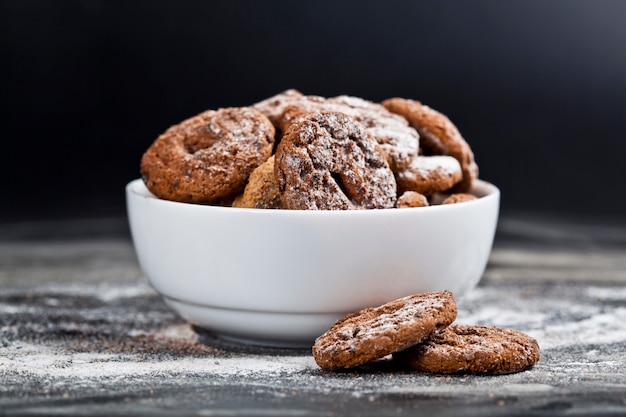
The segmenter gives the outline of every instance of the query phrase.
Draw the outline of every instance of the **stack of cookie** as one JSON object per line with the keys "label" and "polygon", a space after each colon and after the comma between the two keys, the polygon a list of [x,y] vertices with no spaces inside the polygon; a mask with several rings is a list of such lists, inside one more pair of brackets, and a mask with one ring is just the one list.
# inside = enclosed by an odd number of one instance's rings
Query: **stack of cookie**
{"label": "stack of cookie", "polygon": [[447,290],[404,297],[375,308],[368,308],[344,317],[316,340],[313,349],[313,356],[320,367],[327,370],[339,370],[359,366],[393,354],[393,359],[403,369],[446,374],[466,373],[481,374],[501,374],[518,372],[528,369],[539,361],[540,353],[536,340],[521,332],[497,327],[475,326],[452,324],[457,315],[457,307],[452,293]]}
{"label": "stack of cookie", "polygon": [[444,115],[414,100],[393,98],[377,103],[351,96],[325,97],[304,95],[295,90],[289,90],[250,106],[206,111],[171,127],[156,139],[140,160],[142,177],[149,190],[159,198],[182,202],[254,208],[273,208],[315,210],[375,209],[414,207],[443,203],[453,203],[476,199],[469,191],[479,174],[472,150],[453,123]]}

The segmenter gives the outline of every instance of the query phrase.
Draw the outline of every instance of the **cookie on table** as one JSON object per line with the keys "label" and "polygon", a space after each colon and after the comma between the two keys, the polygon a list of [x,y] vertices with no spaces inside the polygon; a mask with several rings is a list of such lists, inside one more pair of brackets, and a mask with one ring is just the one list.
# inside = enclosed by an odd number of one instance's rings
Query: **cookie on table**
{"label": "cookie on table", "polygon": [[463,178],[455,187],[454,192],[465,192],[469,190],[474,182],[478,177],[478,167],[475,162],[473,153],[469,145],[462,136],[456,126],[443,114],[415,100],[400,98],[391,98],[382,102],[383,106],[392,112],[400,115],[407,119],[410,125],[416,129],[420,136],[420,146],[427,154],[438,155],[450,155],[459,161],[463,172]]}
{"label": "cookie on table", "polygon": [[315,361],[322,369],[335,370],[358,366],[408,348],[427,339],[433,333],[449,325],[455,320],[457,313],[456,303],[451,291],[443,291],[418,294],[402,298],[374,308],[367,308],[349,315],[338,321],[327,331],[316,340],[312,350]]}
{"label": "cookie on table", "polygon": [[453,324],[441,331],[432,335],[427,341],[394,354],[394,360],[398,361],[401,365],[412,370],[435,373],[448,374],[470,373],[475,374],[505,374],[523,371],[535,365],[540,360],[540,350],[537,341],[533,338],[519,331],[494,327],[482,326],[460,325]]}

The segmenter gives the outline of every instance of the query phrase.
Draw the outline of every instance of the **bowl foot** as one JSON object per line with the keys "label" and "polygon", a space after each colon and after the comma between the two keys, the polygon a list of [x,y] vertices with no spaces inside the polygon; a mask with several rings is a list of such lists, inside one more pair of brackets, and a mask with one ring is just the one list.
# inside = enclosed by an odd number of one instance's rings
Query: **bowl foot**
{"label": "bowl foot", "polygon": [[192,324],[208,331],[224,339],[240,343],[268,347],[291,348],[311,348],[315,339],[331,327],[336,321],[347,313],[328,314],[324,313],[292,313],[229,309],[190,303],[163,296],[166,304],[176,311],[179,315]]}

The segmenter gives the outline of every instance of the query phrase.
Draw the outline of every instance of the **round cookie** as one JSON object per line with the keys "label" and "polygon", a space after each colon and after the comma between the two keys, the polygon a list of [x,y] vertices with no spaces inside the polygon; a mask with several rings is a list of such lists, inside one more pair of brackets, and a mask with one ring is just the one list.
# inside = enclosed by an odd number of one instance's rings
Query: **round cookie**
{"label": "round cookie", "polygon": [[251,174],[247,184],[242,195],[235,199],[232,206],[242,208],[250,208],[273,209],[282,207],[279,190],[274,171],[274,165],[275,157],[273,154],[268,160],[255,169]]}
{"label": "round cookie", "polygon": [[425,342],[393,355],[395,359],[410,369],[419,371],[448,374],[466,373],[479,374],[504,374],[522,371],[531,367],[540,360],[540,351],[537,341],[533,338],[521,332],[497,327],[461,325],[452,325],[432,336]]}
{"label": "round cookie", "polygon": [[465,193],[455,193],[445,198],[441,204],[453,204],[465,202],[475,200],[477,199],[477,197],[471,194]]}
{"label": "round cookie", "polygon": [[456,184],[462,179],[462,171],[459,162],[454,158],[450,156],[417,156],[407,168],[397,173],[396,178],[399,192],[407,191],[414,191],[426,195],[431,195],[437,192],[441,192],[449,189]]}
{"label": "round cookie", "polygon": [[251,172],[271,155],[274,139],[275,128],[266,117],[255,109],[245,108],[226,108],[215,111],[209,110],[171,127],[158,137],[142,156],[141,163],[141,174],[148,189],[158,197],[169,200],[194,203],[210,203],[223,197],[241,192]]}
{"label": "round cookie", "polygon": [[367,308],[349,315],[338,321],[326,332],[316,339],[312,352],[316,362],[322,369],[335,370],[361,365],[408,348],[428,338],[431,334],[453,322],[457,314],[457,307],[451,291],[439,291],[405,297],[374,308]]}
{"label": "round cookie", "polygon": [[455,186],[454,192],[464,192],[470,189],[474,180],[478,178],[478,167],[475,162],[473,152],[456,127],[445,115],[415,100],[399,98],[391,98],[382,102],[383,106],[392,112],[400,115],[407,119],[410,125],[416,129],[420,136],[420,146],[430,154],[439,155],[449,155],[457,159],[461,166],[463,174],[462,181]]}
{"label": "round cookie", "polygon": [[429,206],[428,199],[423,195],[419,193],[412,191],[405,191],[398,199],[396,205],[399,208],[409,208],[424,207]]}
{"label": "round cookie", "polygon": [[416,130],[410,126],[404,118],[390,112],[381,105],[361,98],[344,95],[326,99],[318,96],[304,96],[292,101],[289,105],[285,107],[280,124],[281,129],[285,131],[289,124],[297,120],[300,116],[309,112],[323,111],[343,113],[351,117],[361,124],[376,140],[386,155],[390,168],[395,172],[407,167],[413,158],[418,155],[419,145],[419,136]]}
{"label": "round cookie", "polygon": [[396,184],[394,176],[388,166],[385,158],[377,143],[363,128],[358,122],[342,113],[324,112],[313,112],[307,114],[291,125],[285,133],[277,149],[275,159],[275,173],[279,188],[283,207],[288,209],[315,210],[372,209],[394,207],[396,199]]}

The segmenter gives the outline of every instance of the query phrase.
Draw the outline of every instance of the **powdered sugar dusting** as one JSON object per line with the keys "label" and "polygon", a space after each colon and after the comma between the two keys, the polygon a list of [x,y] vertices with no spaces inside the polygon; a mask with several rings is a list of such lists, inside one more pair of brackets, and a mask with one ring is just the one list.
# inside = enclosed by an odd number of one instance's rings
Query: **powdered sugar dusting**
{"label": "powdered sugar dusting", "polygon": [[[445,305],[450,303],[450,299],[438,293],[434,294],[427,294],[416,296],[411,296],[403,298],[391,303],[392,307],[384,306],[373,309],[373,313],[370,320],[367,320],[368,324],[367,329],[364,330],[363,335],[376,334],[378,329],[382,329],[395,328],[407,324],[412,324],[425,318],[431,314],[436,314],[436,312],[444,308]],[[384,311],[380,314],[376,314],[382,311]]]}
{"label": "powdered sugar dusting", "polygon": [[450,156],[419,156],[414,158],[408,168],[397,173],[397,177],[398,187],[402,190],[406,190],[415,191],[424,194],[429,195],[447,190],[462,179],[462,169],[460,163],[454,158]]}
{"label": "powdered sugar dusting", "polygon": [[531,330],[528,333],[540,341],[542,348],[548,349],[561,347],[575,344],[580,345],[586,345],[616,343],[626,341],[626,307],[622,307],[605,314],[596,314],[586,319],[575,322],[571,322],[560,324],[547,325],[540,330]]}
{"label": "powdered sugar dusting", "polygon": [[216,111],[208,111],[188,119],[170,128],[155,141],[142,156],[141,165],[141,173],[147,188],[158,197],[169,200],[193,203],[208,203],[243,190],[250,173],[270,156],[273,148],[275,129],[268,119],[256,110],[246,107],[240,108],[223,108]]}
{"label": "powdered sugar dusting", "polygon": [[620,287],[605,287],[590,286],[581,288],[573,287],[570,291],[580,292],[578,302],[573,303],[561,293],[553,294],[545,290],[531,302],[512,293],[505,302],[497,298],[501,296],[503,290],[494,288],[476,288],[466,296],[460,306],[458,323],[467,324],[494,325],[523,331],[536,339],[542,349],[558,349],[573,346],[587,346],[626,342],[626,291]]}
{"label": "powdered sugar dusting", "polygon": [[40,345],[21,343],[18,355],[10,353],[15,351],[15,345],[10,349],[0,346],[0,372],[16,372],[41,377],[62,377],[77,380],[90,378],[96,375],[100,378],[149,376],[168,374],[172,375],[188,374],[220,376],[273,375],[285,375],[297,373],[317,367],[310,356],[286,356],[259,355],[224,357],[217,358],[209,356],[204,358],[194,357],[181,357],[169,360],[162,359],[157,361],[136,361],[134,355],[105,354],[95,353],[61,353]]}
{"label": "powdered sugar dusting", "polygon": [[409,167],[409,170],[421,172],[424,176],[428,176],[430,172],[437,171],[444,175],[452,175],[456,173],[461,173],[461,167],[459,163],[455,158],[447,156],[423,156],[413,159]]}
{"label": "powdered sugar dusting", "polygon": [[[367,320],[366,325],[362,325],[357,319],[351,323],[351,324],[362,330],[357,334],[358,339],[362,339],[379,337],[381,333],[385,333],[388,331],[397,331],[398,328],[406,326],[413,326],[415,322],[423,319],[444,307],[444,299],[440,298],[429,297],[421,299],[418,303],[412,302],[407,298],[400,308],[391,312],[386,312],[379,315],[374,314],[371,320]],[[357,340],[357,337],[352,337],[351,342]]]}
{"label": "powdered sugar dusting", "polygon": [[[419,136],[416,130],[410,126],[404,118],[390,112],[381,105],[356,97],[344,95],[327,99],[316,96],[304,96],[291,100],[289,104],[292,108],[296,108],[301,112],[316,112],[320,111],[342,113],[352,118],[363,126],[368,133],[374,138],[388,157],[388,161],[392,169],[398,169],[407,166],[413,157],[417,156],[419,144]],[[287,111],[283,116],[288,124],[295,122],[301,116]],[[288,120],[294,116],[295,120]]]}
{"label": "powdered sugar dusting", "polygon": [[325,333],[316,340],[313,349],[313,354],[317,363],[324,369],[333,369],[356,366],[380,358],[418,343],[431,334],[440,326],[447,326],[455,319],[457,311],[453,296],[449,291],[442,291],[409,296],[393,301],[378,307],[365,309],[347,316],[340,320]]}
{"label": "powdered sugar dusting", "polygon": [[376,142],[357,122],[342,113],[322,112],[311,112],[292,124],[281,141],[276,153],[276,168],[281,197],[286,208],[295,209],[331,210],[387,208],[391,208],[395,205],[396,189],[395,178],[381,155],[376,150]]}

